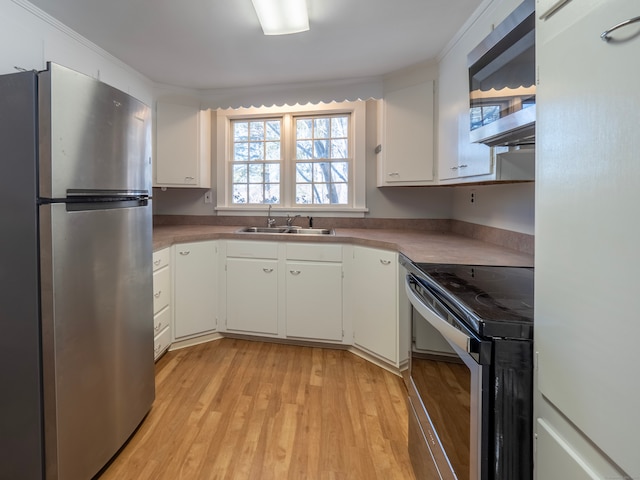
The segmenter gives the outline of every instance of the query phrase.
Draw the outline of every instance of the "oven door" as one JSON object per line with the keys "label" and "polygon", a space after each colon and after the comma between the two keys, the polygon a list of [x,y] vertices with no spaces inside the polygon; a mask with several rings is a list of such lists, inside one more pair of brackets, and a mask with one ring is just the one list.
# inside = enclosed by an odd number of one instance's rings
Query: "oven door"
{"label": "oven door", "polygon": [[488,451],[490,447],[487,437],[491,343],[481,339],[455,318],[445,305],[436,298],[420,280],[410,274],[406,278],[406,291],[413,307],[412,322],[412,342],[410,366],[410,434],[409,448],[414,468],[418,476],[425,471],[424,462],[430,457],[442,479],[475,480],[488,480]]}

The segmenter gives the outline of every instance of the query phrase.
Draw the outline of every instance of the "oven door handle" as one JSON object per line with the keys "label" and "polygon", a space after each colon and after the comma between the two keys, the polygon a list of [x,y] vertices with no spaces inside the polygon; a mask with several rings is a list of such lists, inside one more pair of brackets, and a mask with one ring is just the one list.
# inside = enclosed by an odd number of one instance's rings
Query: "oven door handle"
{"label": "oven door handle", "polygon": [[471,353],[471,337],[464,332],[458,329],[442,318],[440,314],[435,311],[431,306],[425,303],[415,292],[413,286],[417,284],[417,280],[414,279],[412,275],[406,275],[405,288],[410,302],[420,315],[443,335],[445,339],[467,353]]}

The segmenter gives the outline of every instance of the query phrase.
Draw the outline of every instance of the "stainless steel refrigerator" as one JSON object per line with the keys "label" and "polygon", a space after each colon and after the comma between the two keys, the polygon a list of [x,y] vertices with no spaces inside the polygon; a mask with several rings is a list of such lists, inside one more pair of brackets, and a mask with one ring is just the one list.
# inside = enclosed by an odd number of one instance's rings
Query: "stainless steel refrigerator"
{"label": "stainless steel refrigerator", "polygon": [[0,75],[0,479],[31,479],[88,480],[97,474],[133,433],[148,412],[154,399],[152,276],[151,151],[151,110],[138,100],[103,83],[55,64],[49,64],[46,71]]}

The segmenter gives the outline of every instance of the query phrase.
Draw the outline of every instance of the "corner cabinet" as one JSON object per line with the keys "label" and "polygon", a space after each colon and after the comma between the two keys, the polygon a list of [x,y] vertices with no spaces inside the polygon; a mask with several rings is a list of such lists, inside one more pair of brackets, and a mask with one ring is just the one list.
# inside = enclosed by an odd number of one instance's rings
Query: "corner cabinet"
{"label": "corner cabinet", "polygon": [[171,329],[172,311],[171,306],[172,288],[172,283],[170,261],[170,248],[167,248],[153,253],[153,300],[154,322],[154,359],[156,360],[168,349],[171,344]]}
{"label": "corner cabinet", "polygon": [[174,287],[174,340],[181,340],[214,332],[217,326],[217,320],[216,315],[218,302],[217,267],[217,241],[204,241],[198,242],[177,244],[173,247]]}
{"label": "corner cabinet", "polygon": [[[409,330],[409,321],[400,313],[406,313],[406,309],[401,309],[401,302],[404,297],[400,295],[403,282],[399,282],[399,273],[398,254],[395,252],[367,247],[353,246],[353,262],[348,284],[348,294],[351,300],[349,313],[353,323],[353,345],[397,367],[405,366],[408,356]],[[404,325],[400,320],[405,320]]]}
{"label": "corner cabinet", "polygon": [[211,188],[211,115],[209,110],[201,110],[197,107],[158,102],[156,106],[156,145],[154,171],[154,187],[174,187]]}
{"label": "corner cabinet", "polygon": [[379,103],[378,120],[378,133],[381,143],[377,150],[378,160],[377,187],[390,186],[414,186],[434,184],[434,81],[430,81],[387,93]]}

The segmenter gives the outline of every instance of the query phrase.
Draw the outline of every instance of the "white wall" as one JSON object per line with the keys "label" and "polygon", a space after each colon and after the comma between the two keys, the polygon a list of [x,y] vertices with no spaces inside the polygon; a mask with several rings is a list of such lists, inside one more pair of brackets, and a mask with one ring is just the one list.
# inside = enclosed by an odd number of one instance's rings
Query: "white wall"
{"label": "white wall", "polygon": [[51,61],[73,69],[98,79],[134,96],[148,105],[153,103],[153,83],[136,71],[86,39],[24,0],[0,0],[0,74],[16,73],[16,67],[27,70],[42,70],[46,68],[46,62]]}
{"label": "white wall", "polygon": [[[504,184],[455,187],[453,193],[452,219],[459,220],[527,234],[534,235],[534,188],[535,183],[520,183],[518,184]],[[473,191],[475,199],[473,204],[469,201]]]}

